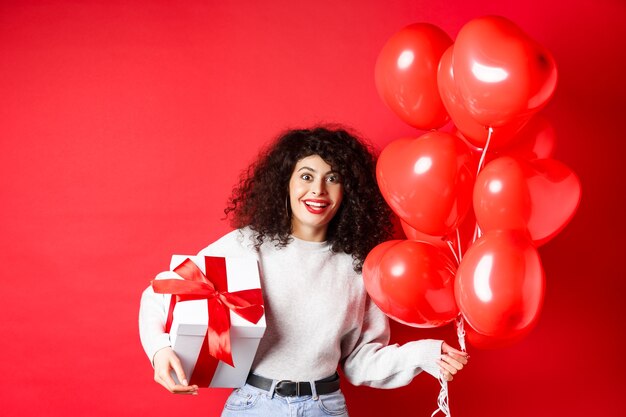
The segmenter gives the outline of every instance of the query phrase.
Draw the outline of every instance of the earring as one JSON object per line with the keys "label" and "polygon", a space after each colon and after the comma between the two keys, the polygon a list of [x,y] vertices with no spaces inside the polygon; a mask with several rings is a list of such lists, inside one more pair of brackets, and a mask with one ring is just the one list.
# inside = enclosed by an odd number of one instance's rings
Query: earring
{"label": "earring", "polygon": [[286,198],[285,203],[286,215],[288,220],[290,219],[291,213],[290,215],[289,200],[289,195],[287,195]]}

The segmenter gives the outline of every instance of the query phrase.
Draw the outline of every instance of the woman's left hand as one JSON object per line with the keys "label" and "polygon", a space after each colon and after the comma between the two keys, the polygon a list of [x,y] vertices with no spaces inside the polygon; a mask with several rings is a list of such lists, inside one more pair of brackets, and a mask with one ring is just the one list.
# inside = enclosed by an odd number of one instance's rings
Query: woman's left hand
{"label": "woman's left hand", "polygon": [[447,381],[452,381],[454,376],[468,363],[469,355],[465,352],[458,350],[443,342],[441,350],[442,350],[441,360],[437,361],[443,375],[443,378]]}

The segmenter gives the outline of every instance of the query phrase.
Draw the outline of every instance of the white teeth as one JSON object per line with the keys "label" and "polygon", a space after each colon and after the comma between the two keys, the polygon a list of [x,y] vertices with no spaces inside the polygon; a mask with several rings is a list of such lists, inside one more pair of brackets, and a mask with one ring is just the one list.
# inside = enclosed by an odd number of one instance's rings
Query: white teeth
{"label": "white teeth", "polygon": [[305,204],[309,206],[320,208],[323,208],[328,206],[328,204],[324,203],[313,202],[311,201],[306,201]]}

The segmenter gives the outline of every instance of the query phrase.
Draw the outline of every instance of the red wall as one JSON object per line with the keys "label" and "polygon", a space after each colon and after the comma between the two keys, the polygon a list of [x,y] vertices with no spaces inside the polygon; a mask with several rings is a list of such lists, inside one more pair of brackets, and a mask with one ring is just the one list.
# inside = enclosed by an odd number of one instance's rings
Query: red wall
{"label": "red wall", "polygon": [[[421,134],[396,118],[378,98],[373,79],[374,60],[387,39],[406,24],[423,21],[438,25],[454,37],[462,25],[473,18],[491,13],[508,17],[554,53],[561,77],[556,95],[544,112],[557,129],[557,158],[575,170],[583,182],[583,200],[573,223],[540,251],[547,275],[547,297],[539,325],[525,340],[510,348],[492,351],[471,349],[471,365],[449,386],[453,416],[489,416],[618,415],[624,411],[615,401],[625,390],[623,293],[626,289],[624,254],[623,111],[626,103],[625,6],[622,0],[503,2],[499,0],[433,0],[317,2],[271,1],[145,1],[76,1],[4,2],[0,5],[0,187],[1,332],[0,414],[7,416],[124,416],[219,415],[227,390],[205,390],[196,398],[172,396],[152,381],[152,370],[140,346],[136,321],[140,293],[157,272],[167,268],[171,253],[194,253],[228,230],[222,211],[232,185],[261,145],[283,128],[330,120],[350,124],[381,147],[400,136]],[[435,408],[438,383],[424,374],[407,387],[390,391],[345,387],[352,416],[404,415],[428,416]],[[393,325],[395,341],[435,336],[455,341],[452,327],[428,331]]]}

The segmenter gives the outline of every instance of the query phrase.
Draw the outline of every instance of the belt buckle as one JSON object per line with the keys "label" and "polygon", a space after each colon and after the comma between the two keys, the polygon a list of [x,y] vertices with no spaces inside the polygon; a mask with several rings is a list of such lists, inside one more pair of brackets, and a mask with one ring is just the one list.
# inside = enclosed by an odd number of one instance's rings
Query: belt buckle
{"label": "belt buckle", "polygon": [[[294,381],[288,380],[280,380],[276,383],[276,387],[275,389],[280,395],[280,387],[281,383],[291,383]],[[296,395],[299,396],[299,385],[300,384],[296,383]],[[290,395],[286,395],[284,396],[288,396]]]}

